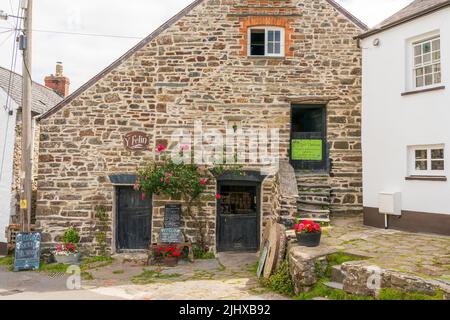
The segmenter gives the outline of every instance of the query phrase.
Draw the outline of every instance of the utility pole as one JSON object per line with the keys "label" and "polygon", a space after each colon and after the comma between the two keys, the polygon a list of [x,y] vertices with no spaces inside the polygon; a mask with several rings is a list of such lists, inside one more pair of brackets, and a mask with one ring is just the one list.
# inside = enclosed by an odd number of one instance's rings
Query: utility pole
{"label": "utility pole", "polygon": [[22,140],[21,161],[21,179],[22,185],[20,206],[21,212],[21,226],[22,232],[30,232],[31,216],[32,188],[32,161],[33,157],[32,152],[33,139],[32,134],[32,119],[31,115],[32,97],[32,81],[31,77],[32,63],[32,12],[33,0],[23,0],[22,7],[24,10],[24,34],[21,38],[21,46],[23,54],[23,62],[22,71],[23,75],[22,102],[22,129],[21,136]]}

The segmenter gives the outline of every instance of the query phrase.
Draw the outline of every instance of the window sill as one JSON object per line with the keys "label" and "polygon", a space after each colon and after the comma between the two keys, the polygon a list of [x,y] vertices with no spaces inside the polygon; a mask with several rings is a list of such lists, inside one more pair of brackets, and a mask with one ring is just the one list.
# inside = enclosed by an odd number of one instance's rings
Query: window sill
{"label": "window sill", "polygon": [[411,181],[436,181],[445,182],[447,181],[447,177],[445,176],[409,176],[404,178],[406,179],[404,180]]}
{"label": "window sill", "polygon": [[253,59],[281,59],[279,60],[283,59],[283,60],[287,57],[285,56],[247,56],[248,58]]}
{"label": "window sill", "polygon": [[427,92],[435,91],[439,90],[443,90],[447,87],[443,86],[439,86],[435,87],[427,88],[422,89],[414,90],[401,93],[401,96],[405,96],[422,93]]}

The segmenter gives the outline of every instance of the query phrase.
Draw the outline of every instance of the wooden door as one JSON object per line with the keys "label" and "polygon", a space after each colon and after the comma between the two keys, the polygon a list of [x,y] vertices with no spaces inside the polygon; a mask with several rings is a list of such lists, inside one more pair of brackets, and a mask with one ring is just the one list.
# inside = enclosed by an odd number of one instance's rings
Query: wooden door
{"label": "wooden door", "polygon": [[151,238],[152,216],[152,201],[151,196],[146,196],[143,200],[140,192],[135,191],[132,187],[119,187],[117,190],[117,223],[116,227],[117,231],[117,249],[121,250],[133,250],[148,249],[150,244]]}
{"label": "wooden door", "polygon": [[260,207],[259,203],[260,199],[260,186],[255,184],[251,185],[243,183],[238,185],[230,183],[221,182],[219,185],[219,190],[221,197],[217,204],[218,212],[217,223],[218,227],[217,236],[217,247],[218,251],[257,251],[259,248],[259,235]]}

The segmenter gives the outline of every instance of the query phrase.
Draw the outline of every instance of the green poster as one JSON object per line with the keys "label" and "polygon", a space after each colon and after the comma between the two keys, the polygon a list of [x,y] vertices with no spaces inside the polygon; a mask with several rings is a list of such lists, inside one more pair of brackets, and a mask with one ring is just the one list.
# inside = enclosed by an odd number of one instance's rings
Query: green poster
{"label": "green poster", "polygon": [[322,140],[292,140],[292,160],[315,161],[323,161],[323,144]]}

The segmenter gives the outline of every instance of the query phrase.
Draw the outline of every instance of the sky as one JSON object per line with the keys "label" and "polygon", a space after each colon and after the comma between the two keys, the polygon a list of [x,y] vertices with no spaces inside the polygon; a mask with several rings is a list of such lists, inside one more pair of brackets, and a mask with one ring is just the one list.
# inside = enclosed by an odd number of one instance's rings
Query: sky
{"label": "sky", "polygon": [[[33,25],[33,56],[32,73],[34,81],[42,83],[45,76],[55,72],[55,67],[57,60],[63,62],[65,75],[71,79],[71,93],[114,61],[138,42],[194,0],[75,0],[34,0]],[[369,26],[373,26],[412,2],[412,0],[336,0],[345,8]],[[13,32],[6,30],[17,23],[15,19],[11,18],[6,21],[0,20],[0,66],[11,69],[13,41]],[[0,0],[0,9],[9,14],[16,14],[21,0]],[[48,33],[42,31],[59,31],[63,32],[118,36],[122,37],[102,37]],[[21,60],[19,55],[15,71],[21,72]]]}

